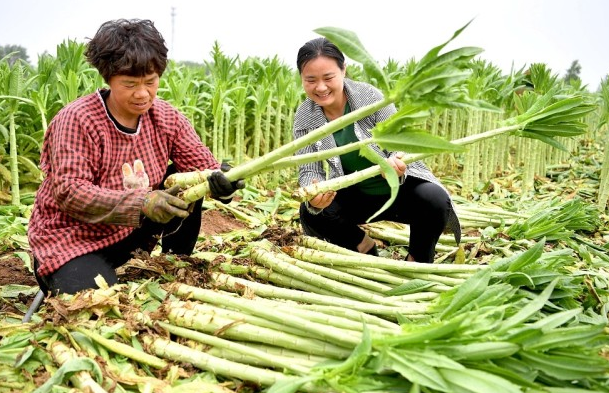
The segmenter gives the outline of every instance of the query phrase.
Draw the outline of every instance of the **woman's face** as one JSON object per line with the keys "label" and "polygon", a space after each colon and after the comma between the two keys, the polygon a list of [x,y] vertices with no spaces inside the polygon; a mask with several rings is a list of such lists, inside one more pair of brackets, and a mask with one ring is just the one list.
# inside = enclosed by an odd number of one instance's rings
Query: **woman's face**
{"label": "woman's face", "polygon": [[340,109],[344,105],[343,90],[343,83],[345,75],[345,70],[340,68],[335,59],[323,56],[319,56],[305,64],[301,73],[301,81],[307,96],[321,107],[329,109],[335,108]]}
{"label": "woman's face", "polygon": [[156,72],[142,77],[129,76],[125,75],[118,75],[111,77],[108,84],[110,88],[109,107],[112,114],[119,120],[135,120],[150,109],[156,96],[159,85],[159,76]]}

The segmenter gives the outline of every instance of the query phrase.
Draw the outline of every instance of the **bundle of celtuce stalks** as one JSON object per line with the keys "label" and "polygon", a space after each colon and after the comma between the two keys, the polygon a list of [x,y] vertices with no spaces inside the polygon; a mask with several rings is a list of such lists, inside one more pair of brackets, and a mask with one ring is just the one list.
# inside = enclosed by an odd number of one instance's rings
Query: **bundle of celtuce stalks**
{"label": "bundle of celtuce stalks", "polygon": [[176,282],[142,281],[47,300],[46,311],[38,323],[12,326],[0,342],[0,361],[15,368],[0,367],[4,386],[31,392],[36,383],[23,376],[43,364],[53,376],[35,392],[50,392],[53,386],[73,386],[92,391],[151,392],[228,392],[256,386],[255,391],[282,392],[403,391],[452,392],[543,392],[550,388],[606,391],[609,362],[601,353],[609,341],[604,329],[608,321],[598,293],[591,294],[586,283],[588,274],[609,283],[609,276],[602,272],[579,271],[569,252],[546,251],[543,239],[526,250],[484,265],[414,263],[356,253],[308,236],[299,236],[293,244],[280,248],[265,240],[249,244],[249,262],[209,265],[211,281],[205,288]]}

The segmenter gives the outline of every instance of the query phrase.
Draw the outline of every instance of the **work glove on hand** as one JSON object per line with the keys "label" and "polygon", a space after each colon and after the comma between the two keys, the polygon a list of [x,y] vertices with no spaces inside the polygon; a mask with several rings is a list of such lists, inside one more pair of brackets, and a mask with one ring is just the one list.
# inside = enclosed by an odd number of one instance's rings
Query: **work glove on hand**
{"label": "work glove on hand", "polygon": [[212,198],[219,200],[224,203],[229,203],[232,199],[233,195],[238,189],[242,189],[246,186],[243,178],[232,182],[224,176],[224,172],[228,172],[232,167],[226,162],[222,162],[221,166],[219,171],[215,171],[208,177],[208,181],[211,195]]}
{"label": "work glove on hand", "polygon": [[142,213],[153,221],[159,223],[167,223],[174,217],[186,218],[189,214],[189,204],[176,196],[180,188],[178,184],[167,190],[156,190],[148,193],[145,198],[142,208]]}

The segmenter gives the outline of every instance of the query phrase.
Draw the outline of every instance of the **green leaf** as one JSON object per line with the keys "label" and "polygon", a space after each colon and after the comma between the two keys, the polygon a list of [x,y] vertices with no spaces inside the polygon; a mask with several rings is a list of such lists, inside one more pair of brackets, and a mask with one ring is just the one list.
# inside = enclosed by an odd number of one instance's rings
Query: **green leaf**
{"label": "green leaf", "polygon": [[545,244],[545,239],[543,239],[536,243],[522,254],[508,266],[507,270],[511,272],[520,272],[531,266],[534,263],[541,257]]}
{"label": "green leaf", "polygon": [[545,351],[553,348],[580,345],[584,345],[593,339],[601,337],[605,327],[604,325],[582,325],[578,326],[559,328],[544,332],[544,335],[537,341],[524,346],[524,349],[541,351]]}
{"label": "green leaf", "polygon": [[496,393],[521,393],[522,391],[520,387],[509,381],[496,375],[491,374],[484,371],[471,369],[456,370],[452,369],[440,369],[439,372],[443,377],[451,386],[448,391],[455,392],[487,393],[491,392]]}
{"label": "green leaf", "polygon": [[455,152],[463,152],[465,148],[447,141],[443,138],[433,135],[426,131],[422,130],[409,129],[393,132],[394,133],[386,132],[381,135],[372,137],[374,142],[384,149],[391,151],[403,151],[409,153],[430,153]]}
{"label": "green leaf", "polygon": [[469,316],[465,313],[447,320],[434,321],[426,324],[402,325],[403,332],[399,334],[374,338],[373,343],[374,347],[381,346],[394,346],[416,344],[425,342],[450,336],[458,329],[462,326],[463,321]]}
{"label": "green leaf", "polygon": [[572,352],[564,352],[542,353],[535,351],[522,351],[518,354],[523,360],[532,367],[539,370],[548,375],[559,380],[570,381],[578,380],[589,377],[594,378],[603,378],[609,370],[609,362],[605,359],[598,355],[592,356],[589,354],[580,354]]}
{"label": "green leaf", "polygon": [[417,66],[417,71],[420,70],[425,69],[425,65],[426,66],[434,61],[438,58],[438,55],[442,49],[461,34],[464,29],[468,27],[473,20],[473,19],[466,24],[458,30],[454,32],[453,36],[447,41],[442,44],[435,47],[430,50],[420,61]]}
{"label": "green leaf", "polygon": [[371,217],[367,221],[368,223],[391,206],[398,194],[400,184],[397,174],[393,168],[386,160],[386,159],[378,155],[369,145],[365,145],[360,150],[360,155],[366,158],[375,164],[378,164],[383,172],[388,183],[391,188],[391,192],[389,200]]}
{"label": "green leaf", "polygon": [[405,282],[402,284],[390,290],[383,293],[388,296],[393,296],[402,295],[420,292],[422,290],[436,285],[435,283],[428,281],[420,279],[414,279]]}
{"label": "green leaf", "polygon": [[308,375],[308,376],[288,378],[282,379],[277,381],[264,392],[269,393],[294,393],[299,391],[299,390],[304,384],[315,381],[321,378],[320,376]]}
{"label": "green leaf", "polygon": [[503,333],[525,321],[544,307],[544,306],[549,299],[555,286],[559,279],[555,279],[534,299],[525,306],[521,308],[518,312],[504,321],[503,322],[497,332],[498,335]]}
{"label": "green leaf", "polygon": [[[434,68],[439,68],[446,65],[451,66],[456,62],[462,62],[471,60],[471,59],[484,51],[482,48],[476,47],[463,47],[456,49],[437,56],[435,59],[425,63],[425,59],[421,60],[422,65],[425,65],[418,72],[423,72],[426,70]],[[455,35],[453,39],[456,37]]]}
{"label": "green leaf", "polygon": [[379,136],[388,133],[395,133],[404,128],[410,127],[415,125],[419,125],[426,121],[430,115],[430,111],[421,109],[421,107],[417,105],[403,105],[396,113],[386,120],[377,124],[372,130],[372,134],[375,136]]}
{"label": "green leaf", "polygon": [[441,313],[441,318],[445,318],[454,315],[477,298],[487,289],[491,275],[491,269],[481,269],[475,273],[459,286],[456,292],[453,296],[451,302]]}
{"label": "green leaf", "polygon": [[83,371],[88,371],[93,373],[93,375],[97,382],[101,382],[103,379],[103,374],[98,364],[93,359],[85,358],[78,358],[69,360],[63,364],[60,368],[53,373],[47,381],[32,393],[50,393],[55,385],[60,385],[71,376],[74,372]]}
{"label": "green leaf", "polygon": [[[448,391],[448,384],[434,366],[430,366],[427,362],[421,362],[421,357],[414,354],[414,358],[410,356],[405,356],[405,352],[399,352],[392,350],[388,350],[383,354],[381,364],[382,368],[394,370],[400,374],[409,381],[423,386],[442,391]],[[457,368],[462,366],[455,362],[453,362]],[[413,355],[412,350],[407,354]],[[441,355],[437,355],[439,360]]]}
{"label": "green leaf", "polygon": [[325,37],[334,44],[348,57],[362,64],[365,71],[369,76],[377,80],[378,86],[385,93],[389,92],[389,83],[384,71],[380,66],[366,50],[355,33],[351,31],[334,27],[323,27],[313,30],[317,33]]}

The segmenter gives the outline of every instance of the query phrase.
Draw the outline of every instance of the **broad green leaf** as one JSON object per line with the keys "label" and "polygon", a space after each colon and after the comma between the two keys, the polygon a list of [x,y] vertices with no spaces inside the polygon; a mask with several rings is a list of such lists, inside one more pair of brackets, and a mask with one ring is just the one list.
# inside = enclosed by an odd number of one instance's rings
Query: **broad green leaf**
{"label": "broad green leaf", "polygon": [[355,348],[349,357],[345,361],[334,366],[329,370],[325,370],[321,367],[324,373],[324,378],[332,378],[335,376],[343,374],[357,374],[360,372],[360,368],[364,365],[371,355],[372,348],[372,344],[370,332],[365,323],[362,336],[362,340]]}
{"label": "broad green leaf", "polygon": [[54,386],[62,384],[62,382],[68,379],[74,372],[81,371],[87,371],[92,372],[92,375],[98,383],[103,380],[103,374],[98,364],[93,359],[87,358],[77,358],[66,361],[61,367],[55,371],[45,383],[36,389],[33,393],[50,393]]}
{"label": "broad green leaf", "polygon": [[464,313],[448,320],[433,321],[427,324],[422,324],[402,325],[403,332],[396,335],[377,337],[373,339],[373,343],[374,347],[381,346],[391,346],[408,345],[421,343],[450,336],[458,329],[462,326],[463,322],[468,316]]}
{"label": "broad green leaf", "polygon": [[549,299],[555,286],[559,279],[555,279],[534,299],[525,306],[521,308],[518,312],[503,322],[497,332],[498,335],[505,332],[521,323],[525,322],[529,318],[543,308],[546,303]]}
{"label": "broad green leaf", "polygon": [[458,343],[433,346],[432,349],[453,359],[458,360],[478,361],[501,358],[511,356],[520,350],[520,346],[517,344],[509,342],[471,342],[473,343],[459,344]]}
{"label": "broad green leaf", "polygon": [[482,294],[487,289],[492,272],[491,269],[481,269],[468,278],[466,281],[459,285],[457,290],[453,295],[451,302],[441,313],[441,318],[446,318],[454,315]]}
{"label": "broad green leaf", "polygon": [[451,386],[449,391],[454,392],[489,393],[489,392],[498,393],[522,393],[520,386],[519,386],[499,376],[482,371],[473,369],[456,370],[450,369],[440,369],[439,372]]}
{"label": "broad green leaf", "polygon": [[300,377],[290,377],[283,379],[281,379],[276,382],[265,391],[267,393],[293,393],[298,392],[301,387],[307,383],[315,381],[321,379],[321,376],[311,375]]}
{"label": "broad green leaf", "polygon": [[366,145],[360,149],[360,155],[371,161],[371,162],[380,166],[391,189],[390,199],[375,213],[365,222],[369,222],[386,210],[391,206],[397,196],[399,189],[399,179],[393,167],[386,161],[386,159],[380,156],[369,146]]}
{"label": "broad green leaf", "polygon": [[522,254],[508,266],[507,270],[511,272],[519,272],[524,270],[529,267],[539,259],[543,252],[545,244],[545,238],[536,243]]}
{"label": "broad green leaf", "polygon": [[544,332],[550,331],[572,320],[577,316],[581,314],[583,310],[580,308],[575,309],[567,310],[549,315],[532,324],[528,325],[532,328],[539,329]]}
{"label": "broad green leaf", "polygon": [[388,369],[394,370],[403,376],[407,380],[414,383],[434,389],[442,391],[448,391],[448,386],[442,375],[438,372],[436,368],[420,361],[420,359],[411,359],[401,354],[391,350],[388,350],[383,357],[382,367]]}
{"label": "broad green leaf", "polygon": [[579,325],[581,326],[576,326],[560,328],[545,331],[543,336],[535,342],[524,346],[524,348],[530,350],[545,351],[553,348],[580,345],[584,345],[591,340],[600,337],[604,330],[605,326],[603,325]]}
{"label": "broad green leaf", "polygon": [[546,125],[547,124],[532,123],[534,124],[527,125],[524,130],[523,136],[527,136],[527,133],[533,133],[550,137],[568,137],[580,135],[585,133],[587,126],[582,123],[576,124],[571,123]]}
{"label": "broad green leaf", "polygon": [[372,135],[381,135],[387,133],[394,133],[403,128],[421,124],[425,122],[430,115],[429,110],[423,110],[420,106],[412,105],[404,105],[393,115],[389,119],[377,124],[372,130]]}
{"label": "broad green leaf", "polygon": [[440,73],[435,74],[414,83],[411,87],[409,93],[412,96],[416,99],[420,96],[433,92],[435,90],[449,88],[459,83],[464,81],[470,77],[472,71],[463,71],[456,69],[450,69]]}
{"label": "broad green leaf", "polygon": [[435,283],[425,280],[418,279],[414,279],[405,282],[402,284],[384,293],[385,295],[389,296],[406,295],[404,294],[416,293],[428,288],[436,285]]}
{"label": "broad green leaf", "polygon": [[454,32],[453,36],[447,41],[442,44],[435,47],[430,50],[420,61],[417,66],[417,71],[425,69],[428,64],[437,59],[438,55],[442,49],[461,34],[464,29],[468,27],[473,20],[473,19],[466,24],[458,30]]}
{"label": "broad green leaf", "polygon": [[579,354],[572,352],[562,352],[542,353],[535,351],[521,351],[518,356],[532,367],[558,380],[573,381],[589,377],[594,378],[600,378],[606,375],[609,370],[609,361],[599,356],[591,356],[588,354]]}
{"label": "broad green leaf", "polygon": [[[429,69],[438,68],[448,65],[451,66],[456,62],[460,61],[463,62],[470,60],[484,51],[482,48],[476,47],[463,47],[456,49],[437,56],[434,60],[425,63],[425,67],[418,71],[420,72],[424,72]],[[421,60],[422,63],[425,60]]]}
{"label": "broad green leaf", "polygon": [[403,151],[409,153],[431,153],[454,152],[461,152],[466,151],[464,147],[451,143],[440,137],[423,130],[410,129],[392,133],[386,132],[381,135],[373,137],[373,141],[381,147],[389,151]]}
{"label": "broad green leaf", "polygon": [[324,27],[313,30],[317,33],[325,37],[334,44],[348,57],[362,64],[366,73],[371,77],[376,79],[379,85],[378,87],[385,93],[389,93],[389,83],[384,71],[380,66],[366,50],[355,33],[351,31],[334,27]]}

